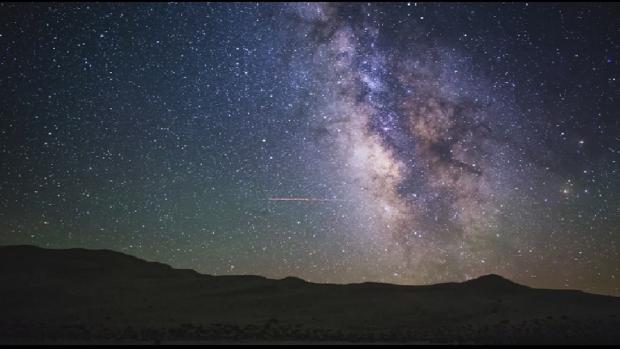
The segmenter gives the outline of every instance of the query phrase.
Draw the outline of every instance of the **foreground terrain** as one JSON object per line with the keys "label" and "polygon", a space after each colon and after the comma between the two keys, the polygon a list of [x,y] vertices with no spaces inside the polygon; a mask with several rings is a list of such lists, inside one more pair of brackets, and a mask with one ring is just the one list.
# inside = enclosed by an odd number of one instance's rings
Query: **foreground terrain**
{"label": "foreground terrain", "polygon": [[142,260],[114,251],[77,249],[53,250],[29,246],[0,246],[0,343],[167,343],[221,343],[326,342],[437,343],[577,343],[620,344],[620,298],[589,294],[578,291],[534,289],[519,285],[496,275],[489,275],[462,283],[451,283],[423,286],[406,286],[372,283],[342,285],[309,283],[295,278],[276,280],[255,276],[210,276]]}

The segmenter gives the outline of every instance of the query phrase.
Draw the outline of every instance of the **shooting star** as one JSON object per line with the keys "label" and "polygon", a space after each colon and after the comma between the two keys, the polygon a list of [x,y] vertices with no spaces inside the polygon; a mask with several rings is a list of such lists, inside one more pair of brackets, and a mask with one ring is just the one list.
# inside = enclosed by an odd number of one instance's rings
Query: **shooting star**
{"label": "shooting star", "polygon": [[343,202],[347,200],[332,199],[324,198],[314,198],[292,197],[272,197],[267,199],[269,201],[293,201],[314,202]]}

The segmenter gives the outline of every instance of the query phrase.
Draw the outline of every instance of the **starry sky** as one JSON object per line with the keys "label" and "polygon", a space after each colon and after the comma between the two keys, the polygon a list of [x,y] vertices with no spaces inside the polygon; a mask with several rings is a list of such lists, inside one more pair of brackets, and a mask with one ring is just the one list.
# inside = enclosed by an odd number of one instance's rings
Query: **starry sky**
{"label": "starry sky", "polygon": [[615,4],[470,4],[448,3],[351,4],[289,3],[170,3],[142,4],[44,3],[34,4],[0,3],[0,225],[0,244],[28,244],[56,248],[79,247],[114,250],[209,274],[252,274],[275,278],[294,276],[314,282],[344,283],[370,281],[411,284],[462,281],[492,272],[533,287],[580,289],[597,293],[620,295],[620,88],[620,8]]}

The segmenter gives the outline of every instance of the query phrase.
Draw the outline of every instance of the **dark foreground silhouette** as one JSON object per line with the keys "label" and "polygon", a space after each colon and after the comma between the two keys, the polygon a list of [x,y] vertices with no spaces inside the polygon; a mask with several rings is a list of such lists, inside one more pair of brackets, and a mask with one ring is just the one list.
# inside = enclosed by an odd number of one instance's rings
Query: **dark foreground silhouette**
{"label": "dark foreground silhouette", "polygon": [[489,275],[465,282],[420,286],[406,286],[372,283],[342,285],[309,283],[295,278],[273,280],[255,276],[210,276],[142,260],[114,251],[77,249],[53,250],[29,246],[0,246],[0,343],[202,343],[233,342],[252,343],[303,342],[462,343],[620,344],[620,298],[589,294],[578,291],[535,289],[516,284],[497,275]]}

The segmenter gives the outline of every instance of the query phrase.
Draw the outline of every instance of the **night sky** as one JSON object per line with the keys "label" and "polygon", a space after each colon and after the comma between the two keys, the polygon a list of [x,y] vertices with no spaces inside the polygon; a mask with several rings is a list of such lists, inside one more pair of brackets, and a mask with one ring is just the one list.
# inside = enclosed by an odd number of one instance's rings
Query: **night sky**
{"label": "night sky", "polygon": [[161,3],[149,4],[0,4],[0,243],[62,248],[77,247],[114,250],[209,274],[252,274],[275,278],[295,276],[314,282],[344,283],[370,281],[410,284],[462,281],[492,272],[533,287],[582,289],[590,292],[620,295],[620,7],[616,4],[344,4]]}

